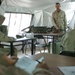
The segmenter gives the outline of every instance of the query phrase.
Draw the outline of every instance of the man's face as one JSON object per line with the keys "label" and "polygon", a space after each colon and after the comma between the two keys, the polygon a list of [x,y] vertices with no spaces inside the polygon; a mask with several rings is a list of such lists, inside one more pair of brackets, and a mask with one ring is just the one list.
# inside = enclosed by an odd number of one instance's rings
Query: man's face
{"label": "man's face", "polygon": [[60,4],[56,4],[56,9],[60,9]]}

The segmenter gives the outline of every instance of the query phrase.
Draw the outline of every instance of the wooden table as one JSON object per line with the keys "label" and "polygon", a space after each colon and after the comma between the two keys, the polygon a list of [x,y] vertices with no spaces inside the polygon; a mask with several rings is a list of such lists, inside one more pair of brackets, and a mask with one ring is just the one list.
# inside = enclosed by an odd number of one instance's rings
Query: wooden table
{"label": "wooden table", "polygon": [[32,55],[30,58],[34,60],[37,60],[43,56],[44,57],[44,61],[47,63],[50,68],[50,69],[54,74],[55,75],[63,75],[61,71],[56,67],[59,66],[75,66],[75,57],[71,57],[59,55],[46,53],[42,53],[40,54]]}
{"label": "wooden table", "polygon": [[55,39],[53,39],[57,36],[58,37],[63,35],[64,33],[65,32],[55,33],[52,32],[48,33],[34,33],[34,35],[39,35],[48,36],[52,36],[53,37],[52,40],[52,53],[55,54],[56,54],[55,45]]}

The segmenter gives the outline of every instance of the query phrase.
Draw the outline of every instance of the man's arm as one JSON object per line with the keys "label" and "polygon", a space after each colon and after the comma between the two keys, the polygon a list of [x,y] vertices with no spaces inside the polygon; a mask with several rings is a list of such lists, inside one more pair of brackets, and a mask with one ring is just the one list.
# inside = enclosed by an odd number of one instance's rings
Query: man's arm
{"label": "man's arm", "polygon": [[49,69],[49,68],[45,62],[43,62],[37,65],[35,70],[33,71],[33,75],[52,75],[52,74]]}
{"label": "man's arm", "polygon": [[66,15],[65,13],[64,18],[64,28],[66,32],[67,21],[66,16]]}
{"label": "man's arm", "polygon": [[54,17],[54,13],[52,13],[52,21],[53,27],[54,25],[56,29],[59,29],[59,27],[60,26],[56,25]]}
{"label": "man's arm", "polygon": [[17,61],[18,60],[17,57],[13,58],[9,58],[5,53],[2,57],[8,64],[9,65],[14,65]]}

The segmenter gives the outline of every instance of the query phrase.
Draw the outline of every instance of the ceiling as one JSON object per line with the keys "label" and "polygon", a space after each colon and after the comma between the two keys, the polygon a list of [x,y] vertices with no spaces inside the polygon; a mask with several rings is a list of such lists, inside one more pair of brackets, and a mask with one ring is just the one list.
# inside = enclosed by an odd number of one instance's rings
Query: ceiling
{"label": "ceiling", "polygon": [[57,2],[58,2],[62,3],[67,2],[71,0],[3,0],[3,4],[6,4],[8,7],[8,5],[13,6],[26,7],[24,8],[35,9],[35,8],[38,9],[43,9],[47,8],[47,7],[52,5],[56,3]]}

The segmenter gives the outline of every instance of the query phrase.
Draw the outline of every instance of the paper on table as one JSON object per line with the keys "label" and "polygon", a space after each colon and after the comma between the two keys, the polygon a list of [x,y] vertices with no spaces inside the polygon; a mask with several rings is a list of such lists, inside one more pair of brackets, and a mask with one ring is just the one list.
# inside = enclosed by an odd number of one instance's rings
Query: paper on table
{"label": "paper on table", "polygon": [[64,75],[75,75],[75,66],[66,66],[64,67],[58,67]]}
{"label": "paper on table", "polygon": [[[18,60],[15,65],[15,66],[25,70],[31,74],[32,72],[35,68],[38,63],[38,62],[31,59],[25,56],[24,56]],[[44,58],[45,57],[42,57],[38,60],[41,62]]]}

